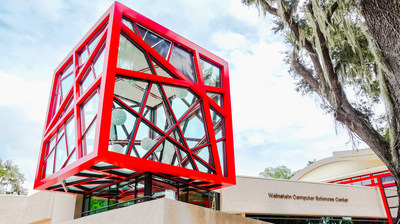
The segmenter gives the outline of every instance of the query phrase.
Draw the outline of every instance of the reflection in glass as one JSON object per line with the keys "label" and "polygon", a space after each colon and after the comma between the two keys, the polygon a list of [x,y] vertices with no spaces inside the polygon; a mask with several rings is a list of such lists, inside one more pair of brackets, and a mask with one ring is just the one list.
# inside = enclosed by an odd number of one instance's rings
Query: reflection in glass
{"label": "reflection in glass", "polygon": [[92,38],[89,42],[88,46],[90,53],[93,53],[94,50],[98,44],[100,40],[103,35],[102,35],[104,32],[108,22],[107,23],[103,25],[103,26]]}
{"label": "reflection in glass", "polygon": [[220,162],[221,167],[223,176],[227,177],[226,169],[226,165],[225,167],[226,162],[225,160],[226,156],[225,145],[224,141],[221,141],[217,143],[218,152],[219,156]]}
{"label": "reflection in glass", "polygon": [[217,140],[223,137],[225,137],[224,128],[224,121],[223,117],[216,112],[212,109],[210,107],[210,112],[213,125],[215,137]]}
{"label": "reflection in glass", "polygon": [[125,154],[131,136],[131,132],[133,131],[136,120],[136,117],[131,114],[126,108],[116,103],[114,103],[112,114],[111,123],[110,135],[109,146],[109,151],[117,152],[118,153]]}
{"label": "reflection in glass", "polygon": [[206,126],[206,125],[203,118],[202,112],[202,108],[200,105],[195,108],[194,108],[192,112],[185,117],[180,124],[180,127],[185,138],[189,146],[189,148],[193,148],[200,145],[204,144],[209,141],[208,140],[205,132]]}
{"label": "reflection in glass", "polygon": [[122,22],[124,24],[136,34],[137,34],[137,32],[132,20],[124,16],[123,15]]}
{"label": "reflection in glass", "polygon": [[207,92],[207,96],[209,97],[216,103],[221,107],[223,108],[222,94],[211,92]]}
{"label": "reflection in glass", "polygon": [[62,94],[62,98],[65,99],[65,98],[71,89],[71,88],[73,84],[74,79],[74,75],[72,73],[68,75],[68,76],[61,80]]}
{"label": "reflection in glass", "polygon": [[217,87],[221,87],[221,69],[215,65],[203,59],[200,59],[200,62],[202,70],[205,86],[206,85]]}
{"label": "reflection in glass", "polygon": [[138,49],[138,48],[132,41],[128,39],[122,34],[121,33],[120,38],[118,52],[118,56],[117,67],[120,68],[146,73],[152,74],[147,58],[145,54],[145,53]]}
{"label": "reflection in glass", "polygon": [[95,120],[89,128],[86,133],[83,139],[82,143],[84,146],[86,150],[86,154],[85,155],[90,153],[92,152],[94,148],[95,136],[96,120]]}
{"label": "reflection in glass", "polygon": [[188,110],[188,109],[196,103],[198,99],[195,95],[186,88],[181,87],[162,85],[164,86],[162,86],[166,94],[171,106],[171,108],[177,120],[181,120],[180,119]]}
{"label": "reflection in glass", "polygon": [[74,118],[73,116],[67,121],[66,128],[66,134],[68,146],[68,152],[71,153],[75,146],[75,125]]}
{"label": "reflection in glass", "polygon": [[166,97],[158,84],[154,83],[153,82],[148,98],[147,97],[146,107],[151,111],[146,115],[150,115],[146,118],[149,120],[156,126],[162,130],[166,130],[170,127],[175,124],[175,121],[170,111],[168,105],[167,107]]}
{"label": "reflection in glass", "polygon": [[104,47],[102,47],[99,52],[101,53],[97,53],[96,57],[95,57],[93,65],[94,69],[94,74],[96,77],[101,76],[99,75],[103,72],[104,62],[104,58],[105,52]]}
{"label": "reflection in glass", "polygon": [[146,92],[147,92],[148,82],[131,79],[119,76],[116,77],[116,78],[114,90],[114,94],[117,98],[121,100],[134,110],[139,113],[140,113],[140,108],[142,104],[142,102]]}
{"label": "reflection in glass", "polygon": [[70,155],[69,159],[68,160],[68,161],[65,166],[67,166],[74,162],[75,160],[76,162],[76,150],[74,150]]}
{"label": "reflection in glass", "polygon": [[212,154],[212,152],[209,146],[208,146],[194,150],[193,151],[194,155],[195,154],[210,165],[211,167],[215,168],[213,159]]}
{"label": "reflection in glass", "polygon": [[79,62],[79,66],[86,62],[88,60],[89,56],[88,49],[87,51],[86,45],[78,54]]}
{"label": "reflection in glass", "polygon": [[164,58],[167,58],[171,43],[170,41],[162,37],[161,37],[153,32],[139,25],[137,25],[138,28],[142,38],[147,44],[157,52]]}
{"label": "reflection in glass", "polygon": [[162,65],[153,58],[151,56],[151,60],[153,65],[155,69],[156,74],[159,76],[170,78],[174,78],[174,76],[169,73],[166,69],[164,69]]}
{"label": "reflection in glass", "polygon": [[196,73],[194,66],[193,55],[193,53],[180,46],[176,45],[174,45],[169,62],[186,77],[193,82],[197,82]]}
{"label": "reflection in glass", "polygon": [[85,103],[82,109],[83,109],[83,122],[82,127],[83,125],[83,130],[86,130],[96,115],[98,110],[98,95],[96,90],[92,95],[91,98]]}
{"label": "reflection in glass", "polygon": [[95,79],[91,68],[89,67],[85,74],[80,82],[80,92],[81,94],[85,92],[91,85],[94,81]]}
{"label": "reflection in glass", "polygon": [[54,158],[54,149],[50,154],[47,159],[46,168],[46,170],[45,177],[51,176],[49,175],[53,174]]}
{"label": "reflection in glass", "polygon": [[65,140],[65,136],[63,135],[61,139],[59,141],[57,145],[56,152],[55,168],[55,172],[59,170],[66,161],[67,157],[66,146]]}

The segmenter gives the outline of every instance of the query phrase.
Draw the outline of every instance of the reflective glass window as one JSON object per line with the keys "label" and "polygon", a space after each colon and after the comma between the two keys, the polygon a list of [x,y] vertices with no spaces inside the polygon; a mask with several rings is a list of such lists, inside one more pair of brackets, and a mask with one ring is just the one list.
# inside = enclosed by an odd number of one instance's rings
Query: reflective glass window
{"label": "reflective glass window", "polygon": [[68,146],[68,152],[71,153],[75,146],[75,133],[76,135],[75,128],[75,120],[73,116],[67,121],[66,126],[66,134]]}
{"label": "reflective glass window", "polygon": [[194,64],[193,53],[182,47],[178,45],[174,45],[169,62],[186,77],[193,82],[197,82],[196,72],[195,69]]}
{"label": "reflective glass window", "polygon": [[96,90],[92,95],[88,101],[86,101],[82,109],[82,113],[81,113],[83,116],[82,124],[83,130],[86,130],[94,118],[97,114],[98,110],[98,95]]}
{"label": "reflective glass window", "polygon": [[207,85],[217,87],[222,87],[221,82],[221,69],[215,65],[203,59],[200,59],[200,61],[204,82]]}
{"label": "reflective glass window", "polygon": [[[55,172],[59,170],[66,161],[67,157],[66,147],[65,136],[63,135],[60,139],[57,145],[56,150],[55,168]],[[63,126],[62,128],[64,128]]]}
{"label": "reflective glass window", "polygon": [[84,147],[86,150],[86,154],[87,154],[91,153],[94,149],[95,136],[96,122],[97,121],[94,121],[87,131],[84,137],[82,142],[83,142]]}
{"label": "reflective glass window", "polygon": [[126,38],[123,34],[121,34],[119,43],[118,54],[117,67],[120,68],[141,72],[152,74],[147,58],[147,57],[144,52],[137,47],[131,40]]}

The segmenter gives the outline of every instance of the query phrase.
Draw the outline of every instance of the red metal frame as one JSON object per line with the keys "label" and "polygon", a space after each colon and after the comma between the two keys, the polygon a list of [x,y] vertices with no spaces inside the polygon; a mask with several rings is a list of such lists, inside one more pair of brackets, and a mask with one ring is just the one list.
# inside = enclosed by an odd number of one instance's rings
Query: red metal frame
{"label": "red metal frame", "polygon": [[[188,40],[119,3],[115,2],[68,55],[55,71],[42,141],[34,188],[40,190],[47,190],[66,191],[76,193],[87,193],[140,173],[147,172],[159,173],[173,179],[186,180],[189,184],[198,181],[206,182],[197,186],[210,190],[232,185],[236,183],[235,176],[231,104],[230,97],[229,75],[227,62]],[[186,88],[199,99],[180,119],[172,113],[173,118],[176,123],[166,134],[162,139],[168,139],[175,147],[174,159],[181,167],[157,162],[155,150],[161,143],[161,139],[147,154],[147,159],[109,151],[111,122],[114,100],[123,106],[128,107],[125,103],[115,97],[114,88],[116,81],[116,75],[137,80],[145,80],[149,85],[173,86]],[[154,63],[158,63],[176,78],[170,78],[117,67],[120,37],[122,32],[142,50],[152,72],[156,70]],[[207,143],[189,149],[180,126],[183,118],[198,106],[202,106],[200,118],[205,128]],[[193,82],[169,62],[174,47],[180,45],[193,55],[194,69],[198,82]],[[91,115],[83,110],[84,104],[88,102],[95,91],[98,95],[98,108],[92,110],[94,118],[88,121],[95,125],[95,134],[94,139],[89,139],[93,144],[93,151],[87,154],[83,139],[88,131],[82,128],[84,113]],[[137,23],[157,35],[171,42],[166,59],[162,56],[156,50],[149,46],[139,32]],[[58,157],[63,158],[63,167],[55,172],[46,173],[47,159],[51,165],[48,146],[51,139],[60,129],[64,129],[65,142],[66,146],[56,144],[52,147],[54,151],[53,170]],[[220,87],[211,86],[204,83],[203,70],[200,59],[208,62],[220,70]],[[102,48],[104,56],[103,72],[95,71],[93,81],[85,91],[81,91],[81,85],[89,68],[93,73],[95,66],[93,59],[99,57]],[[60,85],[61,74],[69,65],[73,66],[73,81],[69,90],[64,89]],[[222,125],[223,137],[216,139],[211,112],[221,118],[218,125]],[[91,46],[94,50],[87,56],[87,60],[80,65],[80,53],[89,47],[96,38],[100,39],[95,47]],[[208,147],[213,161],[206,161],[196,154],[196,149]],[[75,128],[74,138],[67,136],[66,124],[72,116],[74,118]],[[222,95],[222,105],[219,105],[207,95],[208,91]],[[142,120],[148,120],[140,113],[136,113],[132,108],[129,112],[135,115],[137,124]],[[184,144],[169,136],[175,129],[183,139]],[[65,98],[62,102],[57,102],[57,92],[68,91]],[[123,17],[132,20],[135,31],[131,29],[123,23]],[[139,143],[132,138],[127,146],[129,152]],[[198,167],[199,163],[208,168],[209,172],[200,172]],[[192,164],[193,170],[182,167],[184,164]],[[223,142],[224,149],[218,149],[217,143]],[[127,169],[133,172],[124,175],[120,174]],[[161,94],[167,96],[166,91],[161,86]],[[73,149],[68,149],[69,144],[75,145]],[[166,106],[172,110],[168,99]],[[145,100],[150,96],[148,90]],[[109,166],[101,167],[105,162]],[[138,125],[134,131],[138,131]]]}
{"label": "red metal frame", "polygon": [[389,187],[396,186],[395,182],[393,181],[388,182],[384,183],[382,182],[382,178],[387,177],[392,177],[391,173],[388,171],[382,171],[384,172],[379,172],[367,174],[364,175],[351,177],[344,179],[333,181],[331,181],[331,183],[342,184],[352,185],[365,186],[376,187],[378,188],[382,198],[382,200],[385,210],[386,215],[388,219],[389,224],[393,224],[392,218],[384,189],[385,188]]}

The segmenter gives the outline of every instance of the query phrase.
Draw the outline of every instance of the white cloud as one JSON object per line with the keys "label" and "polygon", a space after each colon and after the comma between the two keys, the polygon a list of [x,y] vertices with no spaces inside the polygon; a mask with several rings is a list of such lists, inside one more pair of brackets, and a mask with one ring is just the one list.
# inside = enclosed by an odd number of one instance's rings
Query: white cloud
{"label": "white cloud", "polygon": [[211,37],[213,43],[217,45],[220,49],[230,51],[228,50],[233,50],[237,49],[244,50],[248,47],[248,43],[245,37],[242,35],[238,33],[228,32],[218,31],[214,33],[213,33]]}
{"label": "white cloud", "polygon": [[46,112],[50,89],[50,81],[45,82],[43,81],[28,81],[16,75],[12,74],[5,73],[0,70],[0,95],[3,97],[0,97],[0,105],[8,107],[14,107],[20,109],[24,114],[28,118],[40,122],[40,124],[44,123],[44,120]]}

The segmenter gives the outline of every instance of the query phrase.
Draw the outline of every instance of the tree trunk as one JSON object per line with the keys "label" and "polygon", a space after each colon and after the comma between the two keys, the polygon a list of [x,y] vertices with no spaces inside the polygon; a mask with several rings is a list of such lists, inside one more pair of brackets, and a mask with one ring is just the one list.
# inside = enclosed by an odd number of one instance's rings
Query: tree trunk
{"label": "tree trunk", "polygon": [[[353,0],[359,8],[363,16],[368,27],[368,31],[375,41],[379,52],[382,56],[382,59],[377,58],[384,66],[386,71],[383,72],[383,79],[387,88],[387,93],[386,100],[389,101],[391,112],[390,124],[394,139],[392,139],[392,146],[391,151],[393,158],[389,165],[387,165],[395,180],[398,191],[398,195],[400,195],[400,174],[399,151],[400,121],[400,2],[396,0]],[[397,217],[392,217],[396,220],[396,223],[400,223],[397,219],[400,215],[400,209],[398,209]]]}

